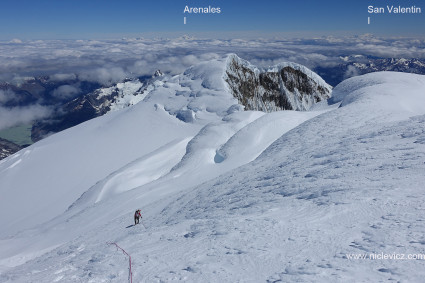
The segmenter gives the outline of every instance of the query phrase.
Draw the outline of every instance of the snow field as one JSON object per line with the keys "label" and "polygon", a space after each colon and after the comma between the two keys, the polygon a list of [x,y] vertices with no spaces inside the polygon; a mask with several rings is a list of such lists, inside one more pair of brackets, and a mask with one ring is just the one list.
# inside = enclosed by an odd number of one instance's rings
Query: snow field
{"label": "snow field", "polygon": [[[350,79],[335,88],[334,105],[315,112],[284,112],[267,114],[255,112],[226,112],[235,103],[231,98],[211,112],[204,105],[215,95],[225,95],[215,77],[206,79],[205,64],[165,83],[167,87],[158,87],[136,106],[73,129],[72,133],[85,141],[92,124],[97,126],[97,137],[104,139],[115,136],[117,129],[134,128],[133,120],[145,121],[138,127],[150,142],[135,154],[133,147],[120,146],[120,150],[133,157],[108,170],[92,184],[87,184],[81,198],[68,197],[71,207],[63,213],[51,213],[54,219],[0,241],[0,282],[126,282],[128,274],[128,258],[105,242],[116,242],[133,257],[133,282],[369,282],[394,281],[421,282],[425,274],[425,260],[349,260],[347,254],[372,253],[425,254],[425,202],[423,184],[425,180],[425,105],[420,103],[424,99],[425,80],[423,76],[407,74],[377,73]],[[1,163],[0,172],[16,171],[16,176],[28,161],[16,155]],[[146,229],[141,225],[131,227],[135,208],[141,208]],[[194,114],[194,121],[184,122],[175,118],[179,110],[191,110]],[[34,151],[60,144],[62,136],[56,135],[47,140],[53,145],[40,144],[28,149]],[[209,98],[190,95],[213,89]],[[97,164],[109,161],[99,154]],[[53,198],[40,201],[40,205],[53,201]],[[81,146],[101,143],[81,142]],[[218,63],[212,73],[219,74]],[[130,132],[122,131],[121,139]],[[10,180],[5,174],[0,181]],[[64,156],[71,153],[57,150]]]}

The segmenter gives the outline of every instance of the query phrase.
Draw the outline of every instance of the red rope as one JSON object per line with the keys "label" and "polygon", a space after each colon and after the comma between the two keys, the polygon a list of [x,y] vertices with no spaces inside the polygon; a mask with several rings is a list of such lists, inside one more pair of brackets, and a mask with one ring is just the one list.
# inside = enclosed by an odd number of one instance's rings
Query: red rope
{"label": "red rope", "polygon": [[127,256],[128,256],[129,260],[129,278],[128,276],[130,283],[132,283],[132,273],[131,264],[132,266],[131,261],[131,256],[123,249],[117,244],[115,243],[109,243],[109,242],[106,244],[110,245],[114,245],[119,249]]}

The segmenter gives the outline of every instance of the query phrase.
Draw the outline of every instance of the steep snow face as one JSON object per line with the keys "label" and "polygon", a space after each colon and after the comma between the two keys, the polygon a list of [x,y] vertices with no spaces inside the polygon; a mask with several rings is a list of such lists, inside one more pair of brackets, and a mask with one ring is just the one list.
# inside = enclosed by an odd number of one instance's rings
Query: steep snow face
{"label": "steep snow face", "polygon": [[283,63],[267,69],[260,69],[246,61],[233,54],[228,56],[224,78],[228,85],[230,90],[240,103],[245,106],[247,110],[258,110],[268,112],[282,110],[308,110],[315,103],[328,99],[331,95],[332,88],[316,74],[307,68],[301,65],[293,63]]}
{"label": "steep snow face", "polygon": [[155,82],[155,89],[149,93],[145,100],[151,102],[161,104],[170,115],[178,116],[181,120],[189,122],[207,120],[214,117],[222,117],[232,111],[234,105],[239,103],[227,90],[225,83],[222,78],[225,62],[225,58],[221,59],[201,63],[188,69],[181,75],[163,79]]}

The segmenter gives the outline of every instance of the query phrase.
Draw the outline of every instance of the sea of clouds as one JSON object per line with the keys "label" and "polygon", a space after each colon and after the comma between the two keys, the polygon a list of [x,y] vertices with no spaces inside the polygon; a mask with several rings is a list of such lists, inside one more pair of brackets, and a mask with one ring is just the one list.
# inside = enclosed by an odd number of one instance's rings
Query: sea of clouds
{"label": "sea of clouds", "polygon": [[[298,38],[236,39],[203,39],[184,36],[177,38],[127,38],[116,40],[32,40],[24,41],[17,39],[9,41],[0,41],[0,82],[18,84],[29,77],[48,75],[50,80],[55,81],[74,80],[94,82],[107,86],[127,78],[151,75],[158,69],[168,74],[178,74],[198,62],[222,57],[229,53],[234,53],[258,66],[265,67],[286,61],[296,62],[313,69],[318,66],[331,67],[342,63],[341,56],[360,55],[388,58],[425,58],[425,39],[391,38],[382,38],[370,35],[340,37],[328,36],[313,38]],[[0,129],[49,115],[50,109],[37,105],[12,109],[1,107],[2,103],[13,98],[13,93],[3,90],[0,95]],[[54,90],[52,95],[62,98],[72,97],[80,93],[79,84],[61,86]],[[356,76],[356,70],[348,68],[346,77]]]}
{"label": "sea of clouds", "polygon": [[337,37],[332,36],[306,39],[228,39],[224,40],[214,39],[199,39],[186,36],[172,39],[159,38],[155,39],[134,38],[115,40],[48,40],[22,41],[17,39],[6,42],[0,42],[0,81],[16,81],[24,77],[42,75],[50,75],[52,80],[60,80],[77,77],[81,80],[85,80],[108,84],[120,81],[124,78],[146,75],[152,75],[156,69],[173,74],[178,74],[197,62],[221,57],[229,53],[236,53],[241,57],[257,65],[268,66],[284,61],[289,61],[299,63],[311,68],[318,66],[331,66],[341,63],[341,56],[354,54],[389,58],[425,58],[425,39],[381,38],[369,35],[361,36]]}

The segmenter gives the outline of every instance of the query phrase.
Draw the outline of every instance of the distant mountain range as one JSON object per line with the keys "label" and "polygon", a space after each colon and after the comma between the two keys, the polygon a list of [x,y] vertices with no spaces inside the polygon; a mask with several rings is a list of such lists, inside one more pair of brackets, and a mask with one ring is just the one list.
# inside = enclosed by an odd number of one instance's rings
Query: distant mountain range
{"label": "distant mountain range", "polygon": [[[13,97],[2,102],[0,105],[4,107],[9,107],[26,106],[37,103],[43,105],[62,105],[74,97],[91,92],[101,87],[99,83],[85,81],[81,81],[77,78],[62,80],[57,80],[48,76],[40,76],[36,77],[31,77],[25,78],[18,82],[0,82],[0,90],[13,92]],[[78,90],[71,93],[59,95],[54,91],[64,86],[75,86],[76,90],[78,85]]]}
{"label": "distant mountain range", "polygon": [[368,73],[382,71],[387,71],[402,72],[420,74],[425,74],[425,59],[415,59],[393,58],[381,58],[369,57],[361,55],[353,55],[351,56],[341,56],[341,63],[335,66],[319,66],[313,69],[318,74],[328,83],[333,86],[335,86],[347,78]]}
{"label": "distant mountain range", "polygon": [[33,124],[31,135],[32,140],[36,141],[40,140],[46,136],[66,129],[86,121],[105,114],[110,111],[116,110],[130,106],[141,100],[142,95],[145,90],[143,87],[147,84],[148,80],[134,79],[130,79],[121,83],[117,83],[110,87],[103,87],[73,99],[58,107],[53,116],[43,120],[37,121]]}

